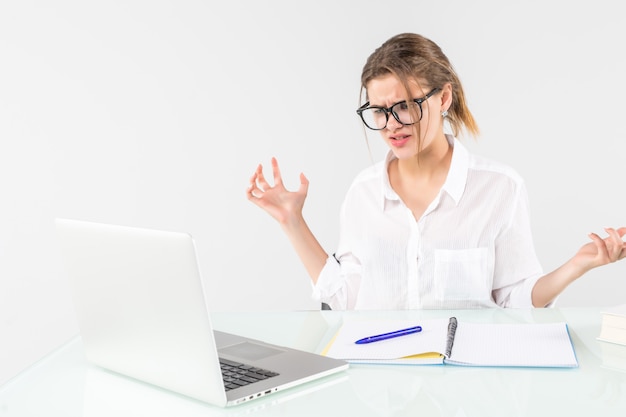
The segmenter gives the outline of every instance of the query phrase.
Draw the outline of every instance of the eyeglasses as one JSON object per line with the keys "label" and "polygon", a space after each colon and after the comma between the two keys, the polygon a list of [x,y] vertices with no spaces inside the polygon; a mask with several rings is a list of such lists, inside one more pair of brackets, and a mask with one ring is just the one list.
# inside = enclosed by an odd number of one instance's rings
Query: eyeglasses
{"label": "eyeglasses", "polygon": [[395,104],[388,108],[377,106],[370,106],[369,101],[355,111],[361,118],[363,122],[369,129],[376,130],[383,130],[387,125],[390,113],[400,123],[405,126],[414,124],[418,122],[422,119],[422,108],[421,104],[436,93],[442,89],[434,88],[422,98],[414,99],[411,101],[402,101]]}

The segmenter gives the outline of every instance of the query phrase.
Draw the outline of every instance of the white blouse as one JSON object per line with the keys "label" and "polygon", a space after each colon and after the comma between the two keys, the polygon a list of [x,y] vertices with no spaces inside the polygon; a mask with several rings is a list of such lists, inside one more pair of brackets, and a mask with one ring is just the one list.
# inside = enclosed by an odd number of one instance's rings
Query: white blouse
{"label": "white blouse", "polygon": [[329,257],[313,289],[313,297],[335,309],[395,309],[509,307],[532,307],[531,292],[535,283],[543,274],[534,249],[529,221],[527,194],[522,178],[509,167],[472,154],[455,138],[448,136],[453,152],[450,170],[442,189],[418,221],[390,186],[387,168],[394,156],[390,151],[386,159],[362,171],[351,185],[342,206],[340,221],[341,226],[339,246],[334,256]]}

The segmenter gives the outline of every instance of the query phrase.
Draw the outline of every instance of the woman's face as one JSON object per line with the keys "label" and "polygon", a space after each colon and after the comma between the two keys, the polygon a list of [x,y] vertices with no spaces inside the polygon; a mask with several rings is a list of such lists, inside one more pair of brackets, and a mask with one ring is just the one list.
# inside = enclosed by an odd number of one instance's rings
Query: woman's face
{"label": "woman's face", "polygon": [[[425,101],[421,103],[422,117],[418,124],[412,125],[404,125],[399,122],[390,113],[388,119],[387,126],[380,131],[382,137],[398,159],[413,158],[420,152],[427,151],[432,144],[438,139],[445,139],[443,131],[443,119],[440,114],[444,110],[441,91],[438,91]],[[406,93],[403,85],[394,75],[390,74],[370,80],[366,86],[370,105],[388,108],[399,102],[406,101]],[[432,91],[433,86],[428,86],[423,83],[419,84],[415,80],[410,80],[410,97],[414,99],[422,98]],[[416,137],[418,131],[421,138],[421,147],[420,138]]]}

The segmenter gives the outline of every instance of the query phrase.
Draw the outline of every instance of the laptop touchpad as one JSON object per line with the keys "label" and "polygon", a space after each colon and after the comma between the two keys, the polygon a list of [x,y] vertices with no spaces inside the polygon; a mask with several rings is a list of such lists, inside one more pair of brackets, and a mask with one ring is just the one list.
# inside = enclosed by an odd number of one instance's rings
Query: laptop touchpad
{"label": "laptop touchpad", "polygon": [[266,346],[261,345],[248,342],[244,342],[237,344],[220,349],[219,352],[230,356],[248,360],[260,360],[283,352],[283,351]]}

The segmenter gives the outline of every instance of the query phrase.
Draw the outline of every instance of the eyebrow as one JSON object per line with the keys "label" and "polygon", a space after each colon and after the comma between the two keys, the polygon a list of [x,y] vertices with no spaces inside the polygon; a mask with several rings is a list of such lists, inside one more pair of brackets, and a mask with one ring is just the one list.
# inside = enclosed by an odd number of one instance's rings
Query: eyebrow
{"label": "eyebrow", "polygon": [[388,109],[391,107],[395,106],[397,104],[402,103],[407,101],[408,100],[405,99],[395,102],[390,106],[386,106],[378,104],[372,104],[371,100],[367,102],[369,103],[368,107],[378,107]]}

